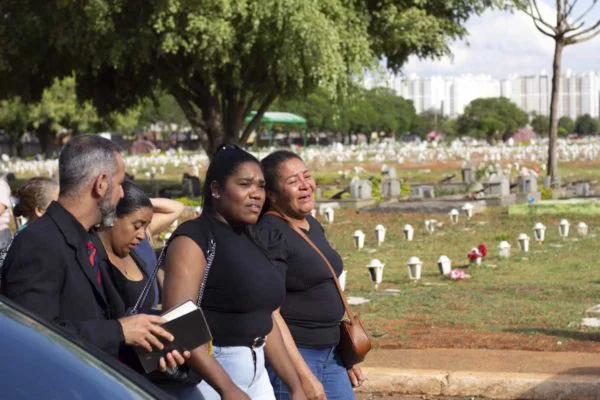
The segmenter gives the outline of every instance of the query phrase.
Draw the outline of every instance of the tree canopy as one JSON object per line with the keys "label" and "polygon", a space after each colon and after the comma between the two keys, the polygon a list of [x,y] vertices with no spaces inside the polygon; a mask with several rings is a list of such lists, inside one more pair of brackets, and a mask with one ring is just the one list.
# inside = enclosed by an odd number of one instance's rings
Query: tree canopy
{"label": "tree canopy", "polygon": [[360,132],[369,133],[374,131],[385,132],[399,137],[409,133],[417,118],[412,102],[396,95],[392,89],[380,87],[367,90],[354,86],[348,96],[332,101],[330,97],[324,90],[319,88],[308,96],[292,99],[279,99],[273,103],[270,109],[274,111],[285,111],[300,114],[308,120],[309,128],[313,130],[322,130],[335,132],[354,133]]}
{"label": "tree canopy", "polygon": [[[158,88],[173,96],[208,152],[212,152],[220,142],[245,141],[263,113],[279,95],[285,97],[310,93],[319,87],[332,97],[346,92],[352,81],[379,60],[385,60],[387,68],[397,72],[412,54],[421,57],[439,57],[449,53],[448,42],[465,37],[464,23],[469,16],[495,4],[495,0],[205,0],[136,1],[132,0],[9,0],[0,3],[3,22],[0,26],[0,83],[5,95],[19,95],[26,100],[37,98],[58,77],[77,75],[77,93],[81,99],[90,99],[102,114],[136,105]],[[244,128],[243,119],[252,110],[258,111],[254,120]]]}
{"label": "tree canopy", "polygon": [[588,114],[585,114],[578,117],[575,122],[574,127],[574,132],[581,135],[587,135],[596,134],[599,130],[599,122]]}
{"label": "tree canopy", "polygon": [[462,134],[486,138],[489,142],[500,139],[506,134],[510,134],[518,128],[525,126],[528,121],[528,115],[515,104],[505,97],[499,97],[495,98],[481,98],[473,100],[465,109],[463,114],[458,118],[457,125],[458,131]]}
{"label": "tree canopy", "polygon": [[550,120],[548,116],[542,115],[534,115],[530,123],[532,128],[535,133],[541,136],[546,136],[549,134]]}

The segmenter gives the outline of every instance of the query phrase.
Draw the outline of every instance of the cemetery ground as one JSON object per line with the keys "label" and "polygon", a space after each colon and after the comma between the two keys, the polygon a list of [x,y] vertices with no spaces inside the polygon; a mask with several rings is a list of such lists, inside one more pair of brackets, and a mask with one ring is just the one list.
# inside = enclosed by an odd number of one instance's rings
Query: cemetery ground
{"label": "cemetery ground", "polygon": [[[587,309],[598,303],[600,284],[597,229],[600,225],[600,216],[585,216],[585,221],[590,227],[589,236],[579,238],[573,230],[565,241],[559,235],[558,222],[565,217],[574,225],[581,219],[581,215],[542,215],[508,216],[506,209],[497,208],[475,215],[468,223],[462,215],[457,225],[451,225],[447,215],[433,215],[358,212],[354,210],[336,210],[335,223],[326,226],[327,235],[344,259],[347,272],[346,296],[369,298],[367,303],[354,307],[361,315],[380,348],[469,348],[568,351],[600,351],[600,332],[596,329],[583,327],[580,323]],[[532,236],[532,228],[537,221],[547,226],[546,239],[542,246],[532,241],[529,253],[519,251],[516,241],[518,234],[524,232]],[[464,266],[471,279],[452,281],[438,273],[437,258],[444,254],[452,260],[453,268]],[[382,284],[375,290],[365,267],[373,257],[385,264]],[[410,256],[418,256],[423,262],[423,275],[419,282],[409,280],[406,263]],[[467,251],[483,242],[489,251],[481,265],[468,266]],[[357,228],[368,234],[364,249],[356,251],[351,235]],[[497,244],[504,239],[512,243],[511,256],[507,259],[498,257]],[[378,223],[387,227],[386,241],[380,246],[376,245],[374,229]],[[426,232],[423,220],[435,218],[444,225],[432,234]],[[404,240],[402,228],[407,222],[416,228],[413,242]]]}
{"label": "cemetery ground", "polygon": [[[490,208],[468,221],[461,214],[458,224],[452,225],[447,214],[372,213],[350,209],[336,209],[335,222],[329,225],[319,216],[333,245],[343,257],[347,275],[346,296],[369,299],[367,303],[353,307],[361,316],[375,340],[375,347],[387,349],[452,348],[536,350],[594,352],[600,350],[600,330],[580,325],[587,309],[600,303],[600,270],[598,249],[600,228],[600,216],[587,213],[540,215],[530,211],[517,215],[509,215],[506,208]],[[396,168],[399,179],[411,183],[434,183],[454,172],[459,182],[461,161],[386,164]],[[354,174],[355,167],[361,167],[360,176],[380,175],[381,163],[352,161],[323,165],[313,162],[311,166],[321,186],[334,185],[343,188]],[[489,253],[481,265],[465,268],[471,279],[454,282],[440,275],[436,263],[439,256],[446,255],[451,259],[453,269],[468,264],[467,251],[481,243],[487,245]],[[181,184],[181,174],[192,168],[168,166],[152,180],[148,176],[151,163],[146,167],[136,166],[136,182],[152,195],[161,188]],[[579,179],[600,180],[600,161],[573,161],[559,165],[563,180],[574,181]],[[382,283],[376,291],[369,277],[366,266],[373,257],[385,264]],[[406,263],[411,256],[418,256],[423,262],[423,274],[419,283],[409,280]],[[544,244],[539,246],[533,239],[532,228],[537,221],[548,227]],[[567,241],[559,238],[558,223],[563,217],[571,221],[571,232]],[[529,253],[522,253],[518,248],[516,238],[522,232],[532,237]],[[498,257],[497,244],[504,239],[512,244],[511,255],[507,260]],[[352,233],[359,229],[366,233],[365,249],[355,250]],[[380,246],[376,245],[374,229],[378,223],[387,228],[386,241]],[[587,237],[576,236],[575,227],[580,220],[586,222],[591,229]],[[444,225],[431,234],[427,233],[424,223],[425,219],[435,219]],[[414,240],[410,243],[404,239],[402,229],[407,222],[415,228]],[[15,190],[28,176],[20,175],[11,185]],[[188,205],[200,205],[200,199],[190,199]],[[202,178],[206,165],[196,168]],[[339,171],[347,171],[343,179]]]}

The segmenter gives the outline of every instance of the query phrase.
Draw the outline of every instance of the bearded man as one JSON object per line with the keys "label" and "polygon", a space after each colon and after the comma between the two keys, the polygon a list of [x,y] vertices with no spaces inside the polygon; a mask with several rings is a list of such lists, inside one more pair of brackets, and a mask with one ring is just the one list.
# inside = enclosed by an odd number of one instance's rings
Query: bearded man
{"label": "bearded man", "polygon": [[[48,207],[46,213],[17,235],[7,255],[3,270],[2,293],[33,313],[66,329],[113,356],[117,356],[125,346],[140,346],[150,351],[153,346],[162,350],[163,346],[158,337],[173,341],[172,335],[159,326],[163,321],[161,317],[142,314],[124,317],[123,303],[101,262],[103,249],[91,240],[90,230],[96,225],[111,226],[115,217],[116,205],[123,196],[122,184],[125,176],[124,161],[116,144],[99,136],[83,135],[74,138],[65,145],[59,157],[59,199]],[[169,368],[184,363],[183,356],[175,350],[166,356]],[[159,366],[163,371],[167,365],[162,358]]]}

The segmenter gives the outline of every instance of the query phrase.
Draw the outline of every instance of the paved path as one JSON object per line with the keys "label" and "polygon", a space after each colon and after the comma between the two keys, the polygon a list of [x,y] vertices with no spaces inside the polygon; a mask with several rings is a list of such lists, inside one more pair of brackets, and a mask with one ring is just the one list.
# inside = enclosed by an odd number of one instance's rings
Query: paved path
{"label": "paved path", "polygon": [[402,395],[441,396],[470,396],[497,399],[600,399],[600,354],[563,352],[542,352],[498,350],[423,349],[425,350],[376,350],[371,353],[363,367],[369,381],[362,391],[361,399],[368,399],[372,393],[394,393],[400,400]]}

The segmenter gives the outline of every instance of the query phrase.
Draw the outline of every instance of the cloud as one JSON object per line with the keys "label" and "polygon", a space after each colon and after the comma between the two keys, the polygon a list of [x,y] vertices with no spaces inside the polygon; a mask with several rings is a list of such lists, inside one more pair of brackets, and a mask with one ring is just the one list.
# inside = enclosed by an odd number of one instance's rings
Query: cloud
{"label": "cloud", "polygon": [[[537,30],[529,16],[521,12],[486,11],[483,15],[471,18],[467,23],[469,34],[465,41],[456,42],[451,45],[453,56],[437,60],[420,60],[415,57],[411,58],[403,70],[404,74],[415,73],[422,76],[441,75],[459,75],[464,73],[489,74],[497,78],[502,78],[514,74],[519,75],[536,74],[542,70],[551,71],[554,46],[554,41]],[[592,70],[600,70],[600,36],[586,42],[567,47],[563,53],[562,68],[580,72]],[[545,19],[554,21],[555,10],[547,4],[541,3],[540,10]],[[589,20],[600,18],[600,6],[589,15]]]}

